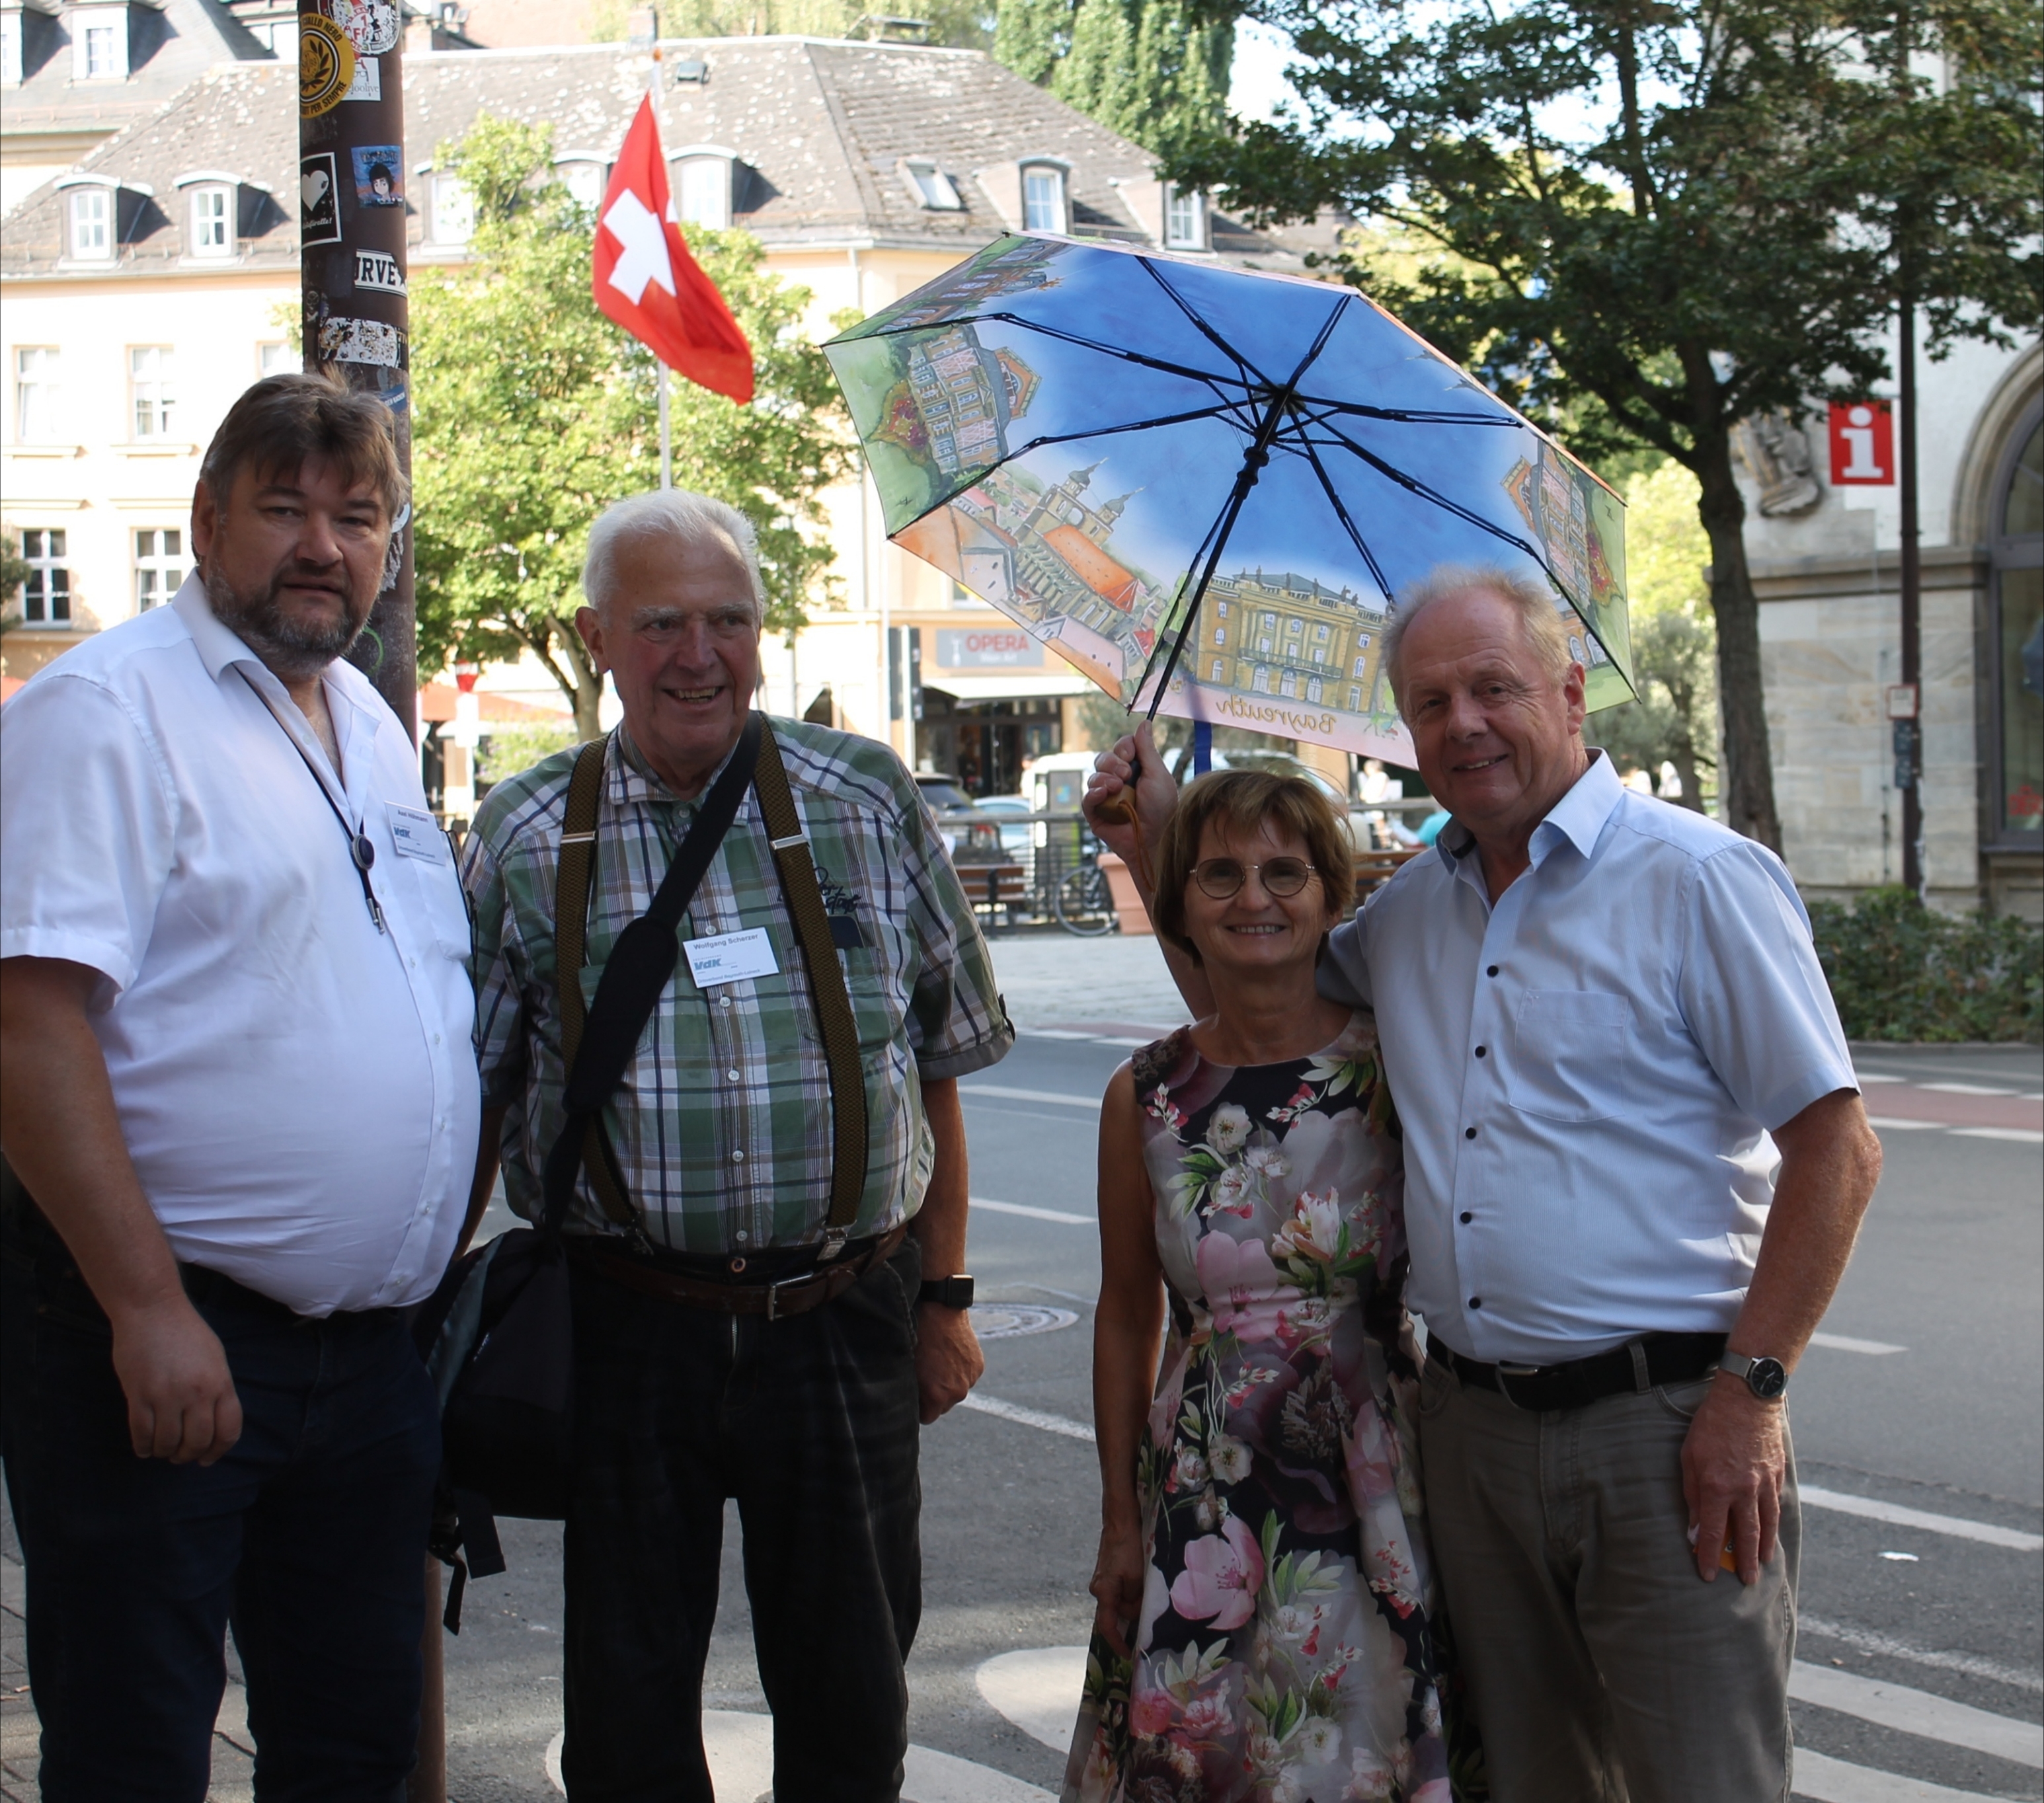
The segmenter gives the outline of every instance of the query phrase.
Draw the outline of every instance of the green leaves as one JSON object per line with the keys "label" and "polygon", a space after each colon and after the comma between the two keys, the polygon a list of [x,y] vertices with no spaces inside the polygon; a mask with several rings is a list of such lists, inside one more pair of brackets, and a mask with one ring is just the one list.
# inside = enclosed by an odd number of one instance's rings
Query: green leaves
{"label": "green leaves", "polygon": [[1869,891],[1850,911],[1834,903],[1815,903],[1810,909],[1816,949],[1830,982],[1845,1032],[1850,1038],[1892,1042],[2037,1041],[2044,1038],[2044,933],[2011,915],[1952,917],[1927,907],[1907,891],[1896,886]]}
{"label": "green leaves", "polygon": [[[459,145],[441,152],[476,195],[478,227],[466,264],[413,272],[412,302],[416,532],[421,672],[427,674],[454,661],[497,661],[531,651],[547,664],[591,733],[601,684],[571,624],[588,528],[606,505],[659,483],[655,367],[650,354],[597,311],[590,290],[594,217],[551,178],[550,132],[484,115]],[[801,328],[806,291],[785,286],[763,267],[763,248],[748,233],[690,229],[690,248],[722,291],[756,351],[758,397],[745,409],[676,378],[671,383],[675,482],[736,504],[758,527],[770,629],[799,625],[832,557],[818,535],[820,492],[847,472],[848,432],[827,366]]]}
{"label": "green leaves", "polygon": [[993,45],[997,59],[1124,136],[1162,154],[1208,140],[1224,129],[1234,42],[1234,7],[1207,0],[1000,0]]}

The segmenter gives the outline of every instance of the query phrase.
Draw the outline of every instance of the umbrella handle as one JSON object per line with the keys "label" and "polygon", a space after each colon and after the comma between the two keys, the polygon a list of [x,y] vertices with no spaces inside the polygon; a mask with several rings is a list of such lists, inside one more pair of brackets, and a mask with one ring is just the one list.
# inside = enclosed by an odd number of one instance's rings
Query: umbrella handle
{"label": "umbrella handle", "polygon": [[1097,819],[1105,823],[1130,823],[1136,826],[1134,866],[1143,888],[1154,893],[1155,880],[1137,811],[1134,784],[1141,776],[1141,765],[1137,761],[1129,781],[1119,793],[1094,804],[1093,811]]}

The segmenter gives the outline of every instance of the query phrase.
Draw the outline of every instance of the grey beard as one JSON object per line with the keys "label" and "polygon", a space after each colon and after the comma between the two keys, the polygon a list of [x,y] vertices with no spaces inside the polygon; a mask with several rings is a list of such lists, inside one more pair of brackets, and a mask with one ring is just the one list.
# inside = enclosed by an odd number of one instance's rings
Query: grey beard
{"label": "grey beard", "polygon": [[349,650],[368,623],[368,610],[352,620],[346,608],[342,620],[328,627],[301,623],[286,617],[276,603],[276,593],[283,577],[280,573],[259,597],[245,597],[234,590],[217,574],[205,578],[208,600],[214,616],[236,633],[279,678],[305,678],[317,675]]}

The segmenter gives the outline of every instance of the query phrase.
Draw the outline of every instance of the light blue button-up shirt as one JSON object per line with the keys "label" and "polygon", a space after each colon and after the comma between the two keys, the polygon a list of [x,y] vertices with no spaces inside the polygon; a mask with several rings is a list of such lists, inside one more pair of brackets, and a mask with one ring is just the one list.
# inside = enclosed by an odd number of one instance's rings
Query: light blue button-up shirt
{"label": "light blue button-up shirt", "polygon": [[1319,980],[1331,999],[1374,1005],[1389,1084],[1404,1131],[1411,1305],[1452,1348],[1481,1360],[1544,1364],[1589,1356],[1647,1331],[1727,1331],[1735,1321],[1755,1263],[1779,1160],[1768,1130],[1857,1080],[1801,902],[1778,857],[1697,813],[1627,791],[1600,755],[1533,833],[1528,868],[1492,906],[1473,842],[1453,824],[1332,935]]}

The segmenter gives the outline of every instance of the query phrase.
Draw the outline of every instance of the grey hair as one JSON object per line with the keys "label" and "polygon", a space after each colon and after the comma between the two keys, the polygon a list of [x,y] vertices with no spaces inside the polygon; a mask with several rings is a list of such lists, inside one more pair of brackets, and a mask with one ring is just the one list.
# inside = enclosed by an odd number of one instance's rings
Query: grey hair
{"label": "grey hair", "polygon": [[763,624],[765,593],[759,563],[755,527],[737,509],[715,498],[682,489],[661,489],[628,497],[608,507],[590,528],[582,579],[583,593],[591,605],[600,610],[616,584],[616,560],[621,547],[665,535],[689,550],[709,543],[735,550],[742,559],[748,577],[755,623]]}
{"label": "grey hair", "polygon": [[1574,659],[1555,592],[1544,580],[1496,566],[1443,565],[1400,593],[1390,623],[1383,635],[1382,665],[1402,715],[1404,709],[1401,661],[1403,641],[1415,620],[1433,604],[1474,592],[1493,595],[1508,604],[1518,616],[1523,640],[1549,680],[1559,684]]}

